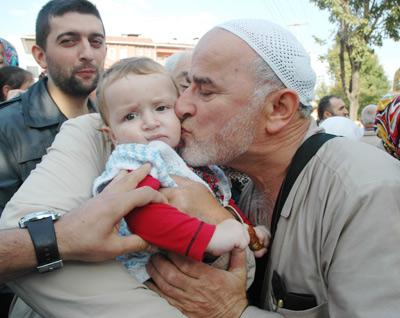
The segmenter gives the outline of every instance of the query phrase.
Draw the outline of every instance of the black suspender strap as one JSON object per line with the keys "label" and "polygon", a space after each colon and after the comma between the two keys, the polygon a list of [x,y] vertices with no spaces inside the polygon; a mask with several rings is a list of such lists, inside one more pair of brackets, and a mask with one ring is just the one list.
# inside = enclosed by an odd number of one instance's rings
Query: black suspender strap
{"label": "black suspender strap", "polygon": [[327,141],[337,136],[334,135],[323,133],[318,133],[308,138],[301,146],[296,152],[289,166],[288,172],[284,180],[280,189],[276,203],[274,209],[271,225],[271,236],[273,239],[280,216],[281,212],[284,205],[292,187],[296,180],[298,176],[309,161],[316,153],[323,144]]}
{"label": "black suspender strap", "polygon": [[[282,209],[290,192],[290,191],[298,176],[309,161],[316,153],[325,142],[337,136],[334,135],[323,133],[317,133],[306,140],[299,148],[296,152],[289,166],[287,174],[281,186],[274,208],[271,225],[271,233],[270,246],[272,246],[273,241]],[[254,282],[248,293],[250,304],[262,307],[263,301],[261,298],[262,287],[266,270],[267,263],[270,256],[271,249],[269,249],[267,254],[260,258],[256,259],[256,270]]]}

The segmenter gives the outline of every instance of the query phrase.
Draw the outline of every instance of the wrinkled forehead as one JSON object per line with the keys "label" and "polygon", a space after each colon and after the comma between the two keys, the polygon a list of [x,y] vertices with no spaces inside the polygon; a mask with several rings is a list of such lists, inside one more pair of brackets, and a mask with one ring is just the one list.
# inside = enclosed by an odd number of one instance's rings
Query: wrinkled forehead
{"label": "wrinkled forehead", "polygon": [[241,39],[232,33],[220,28],[216,27],[205,34],[200,40],[193,52],[191,74],[193,74],[205,67],[211,67],[217,71],[227,68],[242,69],[248,69],[250,63],[256,58],[257,54]]}

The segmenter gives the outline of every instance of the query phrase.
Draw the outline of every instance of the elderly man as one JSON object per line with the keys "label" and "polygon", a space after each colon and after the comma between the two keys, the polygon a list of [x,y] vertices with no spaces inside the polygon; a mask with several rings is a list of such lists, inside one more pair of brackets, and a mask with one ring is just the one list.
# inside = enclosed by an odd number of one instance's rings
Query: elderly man
{"label": "elderly man", "polygon": [[[209,31],[200,41],[194,52],[190,74],[193,83],[183,94],[175,109],[183,121],[183,156],[191,165],[223,164],[237,169],[249,175],[253,181],[247,187],[241,203],[254,223],[271,225],[274,237],[266,264],[261,263],[250,303],[246,295],[246,254],[237,250],[232,253],[229,271],[224,271],[175,255],[155,256],[147,267],[154,281],[153,288],[188,317],[295,317],[310,315],[317,317],[395,317],[400,310],[398,291],[400,287],[398,247],[400,243],[400,198],[400,163],[378,150],[361,143],[337,137],[314,149],[316,154],[306,151],[324,134],[309,117],[309,103],[312,98],[315,78],[305,51],[291,34],[277,25],[261,20],[238,20],[223,24]],[[182,315],[168,306],[142,285],[128,279],[115,262],[90,266],[69,262],[62,270],[42,278],[34,274],[14,281],[12,285],[41,315],[78,317],[84,315],[102,317],[121,315],[176,317]],[[98,129],[100,123],[98,117],[87,115],[68,122],[57,137],[47,156],[5,209],[1,220],[3,225],[11,227],[26,213],[37,207],[44,209],[51,207],[68,212],[89,197],[92,179],[101,171],[108,151]],[[165,196],[182,210],[198,215],[202,213],[211,221],[222,217],[216,214],[218,204],[203,195],[204,191],[190,182],[181,182],[181,188],[164,190]],[[308,162],[294,181],[291,169],[308,156]],[[289,194],[285,201],[279,192]],[[374,169],[377,161],[383,169]],[[287,184],[293,184],[288,193]]]}
{"label": "elderly man", "polygon": [[[379,150],[361,143],[338,137],[327,142],[308,163],[295,182],[279,215],[273,214],[274,202],[278,202],[281,185],[290,181],[287,177],[288,168],[300,146],[319,130],[305,112],[313,93],[314,77],[307,55],[298,42],[286,31],[277,26],[264,21],[245,20],[228,22],[208,32],[200,41],[193,55],[191,73],[192,84],[180,98],[176,110],[182,119],[183,143],[182,156],[191,165],[204,165],[214,163],[228,165],[248,174],[253,182],[247,202],[261,198],[263,207],[259,214],[249,214],[252,219],[277,224],[268,262],[263,269],[264,278],[258,307],[248,306],[243,283],[243,272],[238,264],[244,261],[234,254],[231,272],[218,272],[208,267],[173,256],[169,260],[157,255],[148,267],[149,273],[167,299],[189,316],[236,317],[279,317],[269,311],[275,311],[286,317],[297,317],[307,313],[316,317],[374,317],[380,315],[395,317],[400,309],[396,294],[400,287],[398,265],[400,259],[396,247],[400,242],[400,201],[398,194],[400,187],[400,165]],[[380,165],[379,172],[375,167],[377,161]],[[218,289],[214,284],[218,280]]]}
{"label": "elderly man", "polygon": [[379,144],[380,140],[377,136],[375,130],[375,120],[377,109],[377,105],[373,104],[372,104],[365,106],[361,112],[361,122],[364,127],[364,134],[362,138],[360,140],[371,145],[376,146]]}
{"label": "elderly man", "polygon": [[184,93],[184,90],[188,88],[190,84],[188,73],[190,69],[192,54],[192,50],[178,52],[168,57],[165,63],[165,67],[170,73],[174,80],[178,88],[180,94]]}
{"label": "elderly man", "polygon": [[[191,62],[193,51],[190,50],[176,53],[170,56],[166,61],[164,66],[173,78],[178,88],[180,95],[189,87],[191,82],[189,76],[189,71],[191,66]],[[244,186],[249,180],[247,176],[234,169],[227,167],[221,167],[226,175],[229,177],[232,187],[231,186],[232,197],[237,203],[239,198],[242,190]]]}

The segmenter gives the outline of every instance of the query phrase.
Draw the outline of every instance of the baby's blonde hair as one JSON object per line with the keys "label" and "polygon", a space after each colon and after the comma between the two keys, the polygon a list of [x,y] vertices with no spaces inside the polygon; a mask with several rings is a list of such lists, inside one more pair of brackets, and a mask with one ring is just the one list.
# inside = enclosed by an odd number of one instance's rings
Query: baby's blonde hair
{"label": "baby's blonde hair", "polygon": [[[162,65],[149,58],[145,57],[133,57],[129,58],[123,59],[115,63],[108,69],[104,72],[99,80],[96,93],[98,107],[102,119],[105,124],[108,125],[108,107],[105,98],[105,90],[113,83],[117,80],[129,75],[130,74],[142,75],[155,74],[164,74],[170,78],[176,89],[177,89],[175,84],[172,78]],[[177,92],[178,95],[178,89]]]}

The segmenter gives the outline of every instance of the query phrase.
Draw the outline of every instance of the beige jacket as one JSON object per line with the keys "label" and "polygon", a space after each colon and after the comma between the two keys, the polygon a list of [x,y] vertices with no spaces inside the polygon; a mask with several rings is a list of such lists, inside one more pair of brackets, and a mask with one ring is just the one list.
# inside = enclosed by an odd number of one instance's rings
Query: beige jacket
{"label": "beige jacket", "polygon": [[[316,295],[319,306],[303,312],[291,312],[278,309],[279,313],[249,307],[242,317],[329,317],[361,317],[397,317],[400,312],[400,255],[397,250],[400,245],[400,163],[384,153],[362,143],[349,141],[342,138],[327,142],[298,178],[283,209],[272,250],[272,262],[268,268],[268,282],[274,268],[284,278],[289,291]],[[183,317],[180,313],[151,291],[134,281],[118,262],[96,264],[68,263],[62,270],[42,275],[34,273],[14,281],[11,285],[35,311],[45,317],[112,317],[116,316],[153,317]],[[27,180],[6,207],[0,221],[1,227],[15,227],[20,217],[34,210],[52,209],[65,213],[91,197],[90,189],[94,178],[100,174],[110,151],[110,145],[94,127],[101,125],[97,115],[87,115],[67,122],[49,150],[49,154]],[[21,304],[15,308],[14,317],[38,317]],[[276,310],[269,285],[265,283],[265,308]],[[86,156],[81,155],[84,146]],[[75,169],[78,162],[80,169]]]}
{"label": "beige jacket", "polygon": [[[181,313],[156,294],[134,280],[119,262],[111,261],[106,263],[90,264],[67,262],[62,270],[44,274],[33,273],[8,284],[35,312],[20,299],[13,308],[11,317],[20,318],[57,317],[157,317],[161,318],[184,317]],[[94,179],[102,173],[111,151],[111,144],[99,130],[101,123],[99,114],[90,114],[67,121],[62,127],[54,142],[41,162],[5,207],[0,222],[2,228],[16,227],[19,219],[28,213],[50,209],[66,213],[84,202],[92,196],[91,190]],[[247,249],[248,286],[252,282],[254,275],[254,254]],[[219,268],[227,268],[229,258],[221,257],[212,265]]]}
{"label": "beige jacket", "polygon": [[373,146],[378,146],[381,140],[376,134],[374,130],[370,130],[364,129],[364,134],[361,138],[360,141],[364,142]]}
{"label": "beige jacket", "polygon": [[[283,208],[273,244],[270,262],[267,267],[267,272],[263,295],[265,311],[254,307],[248,307],[241,317],[348,317],[352,318],[385,317],[400,317],[400,162],[395,160],[380,150],[363,143],[351,141],[345,138],[336,138],[326,143],[304,169],[296,181]],[[271,281],[273,269],[284,279],[288,292],[311,294],[316,297],[318,306],[302,311],[292,311],[276,307],[277,302],[271,289]],[[251,194],[251,184],[247,190]]]}
{"label": "beige jacket", "polygon": [[[30,317],[79,317],[184,317],[179,311],[171,306],[163,299],[143,285],[136,282],[119,262],[111,261],[105,263],[89,264],[67,262],[62,270],[44,274],[33,273],[25,276],[9,284],[34,310],[36,314],[20,301],[15,306],[11,317],[25,318]],[[110,153],[110,143],[106,142],[102,134],[93,127],[100,127],[100,117],[96,114],[83,116],[69,121],[62,127],[48,153],[4,209],[0,222],[1,227],[15,227],[20,217],[33,211],[52,209],[65,213],[90,198],[93,180],[103,171],[105,163]]]}

